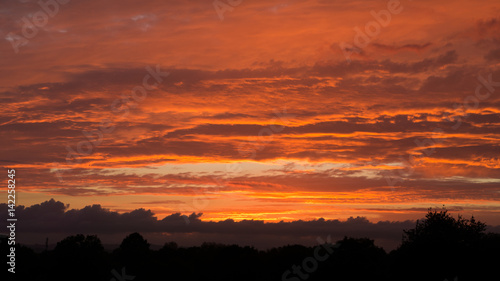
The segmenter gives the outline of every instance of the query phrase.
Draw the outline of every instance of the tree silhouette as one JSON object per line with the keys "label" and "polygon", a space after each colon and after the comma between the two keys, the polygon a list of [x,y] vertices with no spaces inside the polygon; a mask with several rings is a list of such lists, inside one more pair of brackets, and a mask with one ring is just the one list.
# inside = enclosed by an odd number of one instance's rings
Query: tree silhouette
{"label": "tree silhouette", "polygon": [[149,251],[150,245],[139,233],[135,232],[127,236],[122,242],[119,248],[123,251],[132,253],[137,254],[141,254],[145,253]]}
{"label": "tree silhouette", "polygon": [[[151,261],[151,256],[150,245],[147,240],[143,238],[144,237],[136,232],[125,237],[118,248],[113,253],[114,259],[117,264],[115,264],[116,268],[126,267],[128,273],[135,276],[140,275],[136,281],[143,280],[147,280],[148,276],[145,274],[152,274],[154,264]],[[141,276],[140,272],[144,272]]]}
{"label": "tree silhouette", "polygon": [[70,236],[57,243],[57,244],[53,252],[56,262],[57,270],[54,270],[59,278],[69,278],[73,280],[83,280],[96,279],[93,277],[98,276],[102,279],[106,274],[106,266],[107,262],[106,258],[106,254],[99,238],[94,235],[86,235],[79,234],[74,236]]}
{"label": "tree silhouette", "polygon": [[[248,246],[228,245],[210,242],[204,243],[199,246],[187,247],[178,246],[175,242],[168,242],[158,250],[151,250],[149,242],[138,233],[133,233],[125,237],[118,248],[110,254],[106,252],[97,236],[80,234],[67,237],[58,243],[54,250],[36,252],[24,246],[16,245],[17,280],[49,280],[53,281],[66,280],[122,280],[126,281],[159,280],[199,280],[212,279],[222,281],[252,281],[283,280],[287,281],[346,280],[352,281],[363,280],[385,281],[416,280],[436,281],[453,280],[498,280],[500,276],[496,269],[500,263],[500,233],[485,233],[486,228],[485,224],[474,219],[465,219],[461,216],[454,218],[446,210],[436,211],[430,209],[424,219],[417,221],[415,227],[404,231],[402,245],[388,255],[382,248],[376,246],[373,239],[345,237],[335,245],[328,243],[316,246],[290,245],[264,250],[259,250]],[[8,252],[7,237],[0,236],[0,250]],[[120,277],[126,273],[127,278]],[[7,279],[0,275],[1,280]]]}
{"label": "tree silhouette", "polygon": [[440,211],[429,209],[424,220],[417,220],[415,228],[403,231],[403,240],[401,246],[395,251],[391,253],[393,263],[391,267],[395,269],[390,280],[396,280],[402,278],[406,280],[432,280],[441,281],[445,279],[452,280],[457,276],[462,280],[476,280],[490,269],[484,268],[485,252],[481,245],[483,240],[489,236],[485,233],[486,225],[473,217],[466,219],[459,215],[457,219],[450,215],[446,209]]}
{"label": "tree silhouette", "polygon": [[340,246],[335,249],[330,258],[325,263],[328,270],[325,274],[321,267],[318,273],[315,273],[315,277],[322,277],[317,280],[326,280],[327,276],[334,272],[334,280],[383,280],[386,269],[385,267],[386,261],[386,253],[382,248],[378,247],[374,244],[374,240],[366,238],[357,238],[345,237],[336,243]]}
{"label": "tree silhouette", "polygon": [[433,246],[445,244],[451,244],[455,245],[458,243],[468,244],[475,243],[485,235],[486,224],[478,221],[472,216],[470,220],[464,218],[460,215],[458,215],[458,219],[453,218],[448,212],[447,210],[436,211],[429,210],[424,221],[417,220],[415,229],[404,230],[403,245],[426,246],[432,245]]}
{"label": "tree silhouette", "polygon": [[71,254],[77,253],[91,255],[93,254],[103,252],[104,250],[100,240],[97,236],[93,235],[89,235],[85,236],[80,234],[74,236],[70,236],[57,243],[55,248],[55,252],[59,254],[64,256],[66,255],[71,256],[75,256]]}

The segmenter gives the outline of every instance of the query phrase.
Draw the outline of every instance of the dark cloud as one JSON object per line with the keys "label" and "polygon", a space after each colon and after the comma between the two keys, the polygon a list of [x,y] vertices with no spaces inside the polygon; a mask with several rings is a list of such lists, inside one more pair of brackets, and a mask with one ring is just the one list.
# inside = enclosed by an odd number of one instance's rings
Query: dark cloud
{"label": "dark cloud", "polygon": [[428,42],[424,44],[406,44],[398,46],[393,45],[389,45],[377,43],[373,43],[372,46],[373,46],[380,49],[392,51],[408,50],[417,51],[424,50],[428,48],[428,47],[432,45],[432,43]]}
{"label": "dark cloud", "polygon": [[[252,241],[245,241],[249,235],[267,237],[271,241],[279,237],[287,237],[299,241],[313,237],[325,237],[329,235],[340,238],[344,236],[367,237],[384,240],[392,240],[393,244],[399,240],[403,229],[412,227],[415,223],[411,221],[397,222],[385,221],[371,224],[365,217],[350,218],[346,221],[317,219],[319,220],[266,223],[262,221],[246,220],[236,222],[230,219],[217,222],[206,222],[200,220],[201,214],[182,215],[178,213],[170,215],[160,220],[149,210],[139,209],[121,214],[103,208],[99,205],[88,206],[78,210],[68,210],[69,206],[52,200],[28,207],[18,206],[16,210],[16,215],[23,223],[16,229],[21,238],[25,232],[40,237],[51,234],[68,235],[79,233],[127,235],[125,234],[137,231],[144,234],[164,233],[196,235],[197,239],[204,236],[222,235],[229,241],[237,241],[239,236],[246,237],[239,242],[245,244]],[[7,204],[0,204],[1,214],[7,214]],[[6,215],[2,215],[0,219],[6,219]],[[21,241],[25,243],[33,243],[33,241]],[[257,239],[253,240],[262,243],[267,244]]]}
{"label": "dark cloud", "polygon": [[[223,237],[225,242],[230,241],[242,244],[255,244],[259,247],[268,246],[281,246],[281,243],[272,245],[281,239],[298,243],[304,240],[314,241],[315,237],[325,237],[330,235],[339,239],[344,236],[373,238],[387,247],[392,248],[400,242],[402,230],[414,227],[415,221],[381,221],[374,224],[363,217],[350,218],[345,221],[320,219],[308,221],[277,222],[273,223],[251,220],[236,221],[229,219],[217,222],[209,221],[201,221],[202,213],[187,216],[176,213],[159,220],[150,210],[140,209],[120,214],[103,208],[99,205],[87,206],[81,209],[75,209],[69,210],[69,205],[52,199],[29,207],[18,206],[15,213],[21,222],[16,230],[20,237],[30,237],[23,234],[31,233],[31,239],[38,237],[68,235],[79,233],[103,235],[105,237],[122,237],[131,232],[139,232],[147,236],[156,236],[161,233],[169,240],[183,233],[182,240],[187,243],[201,243],[200,239],[211,239],[217,236]],[[2,220],[7,219],[7,205],[2,203],[0,207]],[[187,241],[189,236],[195,237],[194,241]],[[155,240],[159,245],[166,241]],[[489,229],[493,231],[498,230],[498,226]],[[21,241],[25,243],[32,243],[35,241]]]}
{"label": "dark cloud", "polygon": [[494,49],[496,50],[492,50],[486,54],[484,58],[489,61],[499,61],[500,59],[500,49]]}

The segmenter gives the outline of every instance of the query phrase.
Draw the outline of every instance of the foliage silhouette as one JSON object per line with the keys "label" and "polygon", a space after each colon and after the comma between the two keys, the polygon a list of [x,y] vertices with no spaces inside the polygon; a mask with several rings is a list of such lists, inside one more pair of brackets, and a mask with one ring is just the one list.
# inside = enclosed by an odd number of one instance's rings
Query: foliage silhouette
{"label": "foliage silhouette", "polygon": [[79,234],[74,236],[70,236],[57,243],[57,244],[54,250],[50,255],[54,257],[47,256],[55,261],[54,265],[48,265],[53,266],[54,278],[64,278],[74,280],[87,280],[91,279],[98,280],[103,280],[103,278],[99,278],[99,276],[104,276],[106,272],[102,265],[107,263],[107,256],[100,240],[96,235],[86,235]]}
{"label": "foliage silhouette", "polygon": [[415,229],[405,230],[404,231],[403,245],[426,246],[436,246],[442,244],[474,243],[483,237],[486,228],[486,224],[475,220],[473,215],[470,220],[464,218],[460,215],[458,215],[458,220],[449,215],[447,210],[436,211],[429,210],[424,221],[417,220]]}
{"label": "foliage silhouette", "polygon": [[[332,248],[331,243],[310,247],[299,245],[290,245],[269,249],[265,251],[246,246],[228,245],[206,242],[197,247],[180,247],[174,242],[167,242],[158,250],[152,250],[149,243],[138,233],[132,233],[124,238],[119,247],[110,253],[106,252],[97,236],[80,234],[67,237],[58,243],[54,250],[37,253],[24,246],[16,245],[18,252],[18,263],[16,280],[113,280],[122,280],[112,273],[121,274],[123,269],[129,277],[134,277],[133,281],[150,280],[260,280],[283,280],[283,273],[295,266],[303,266],[305,260],[314,256],[320,247],[322,256],[327,253],[326,248]],[[388,254],[381,248],[375,245],[374,240],[367,238],[344,237],[326,259],[322,260],[314,271],[307,273],[307,279],[294,274],[287,275],[287,280],[293,281],[336,280],[388,280],[433,280],[437,281],[450,280],[498,280],[500,276],[495,269],[500,263],[500,234],[485,233],[486,225],[474,219],[454,218],[446,210],[434,211],[430,209],[425,218],[416,222],[415,228],[403,231],[402,243],[398,248]],[[0,247],[3,253],[8,251],[7,240],[3,237],[0,241]]]}
{"label": "foliage silhouette", "polygon": [[[444,209],[440,211],[429,209],[425,219],[417,221],[415,228],[403,231],[403,237],[401,246],[391,253],[393,263],[391,267],[395,269],[391,275],[391,280],[396,280],[405,276],[405,280],[432,280],[441,281],[446,279],[453,280],[456,276],[460,276],[460,280],[475,280],[490,277],[491,269],[484,266],[485,262],[499,259],[493,256],[491,251],[484,245],[486,237],[490,237],[485,233],[486,225],[473,217],[466,219],[459,215],[457,220]],[[409,277],[408,272],[413,272]]]}

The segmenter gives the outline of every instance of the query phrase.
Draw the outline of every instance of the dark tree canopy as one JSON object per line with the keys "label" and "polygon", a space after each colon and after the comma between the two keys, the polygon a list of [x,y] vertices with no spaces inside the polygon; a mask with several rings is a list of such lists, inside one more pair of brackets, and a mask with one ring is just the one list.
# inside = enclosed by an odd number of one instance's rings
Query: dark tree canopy
{"label": "dark tree canopy", "polygon": [[[405,280],[433,280],[437,281],[452,280],[458,275],[460,280],[481,280],[490,274],[489,264],[494,261],[498,262],[499,260],[492,248],[486,246],[484,242],[486,238],[491,237],[485,233],[486,225],[473,217],[466,219],[460,215],[456,218],[449,214],[447,210],[429,210],[424,220],[417,220],[415,228],[403,231],[402,245],[392,253],[394,273],[395,276],[402,276],[407,272],[412,272]],[[487,243],[493,245],[493,240]]]}
{"label": "dark tree canopy", "polygon": [[148,251],[150,247],[150,245],[139,233],[135,232],[127,236],[122,242],[120,246],[120,249],[126,251],[137,252],[141,252]]}
{"label": "dark tree canopy", "polygon": [[99,252],[104,250],[100,240],[96,235],[89,235],[85,236],[80,234],[74,236],[70,236],[57,243],[54,251],[63,253],[62,252],[70,254],[76,252]]}
{"label": "dark tree canopy", "polygon": [[56,262],[48,266],[56,273],[52,277],[57,280],[66,276],[72,276],[71,280],[89,280],[89,278],[106,274],[106,270],[100,265],[105,263],[105,252],[102,244],[99,238],[94,235],[87,235],[77,234],[79,235],[70,236],[57,243],[53,253],[46,253],[47,258],[51,258],[53,255]]}
{"label": "dark tree canopy", "polygon": [[459,214],[457,220],[449,214],[447,210],[442,210],[440,211],[429,209],[424,220],[418,220],[414,229],[404,230],[403,245],[413,244],[416,245],[422,245],[449,244],[463,243],[468,244],[476,242],[485,235],[486,224],[475,220],[473,216],[469,219],[465,219]]}

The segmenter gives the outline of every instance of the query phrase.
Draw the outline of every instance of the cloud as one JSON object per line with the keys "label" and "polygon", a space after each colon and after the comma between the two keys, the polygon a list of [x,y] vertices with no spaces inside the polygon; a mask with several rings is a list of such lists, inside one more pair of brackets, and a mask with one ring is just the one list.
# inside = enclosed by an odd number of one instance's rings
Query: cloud
{"label": "cloud", "polygon": [[[23,190],[30,201],[57,196],[74,205],[95,196],[122,211],[131,212],[141,202],[163,215],[191,202],[197,191],[216,185],[213,180],[224,181],[222,192],[210,195],[210,206],[203,217],[223,220],[230,216],[253,217],[264,219],[334,217],[359,214],[373,219],[399,216],[399,212],[383,213],[371,205],[409,204],[416,208],[424,204],[460,201],[466,211],[483,204],[498,206],[498,155],[500,99],[493,94],[465,112],[460,109],[479,84],[478,75],[498,81],[499,17],[488,16],[498,9],[498,1],[483,1],[480,5],[448,0],[430,5],[417,1],[404,4],[404,15],[393,15],[390,21],[356,59],[347,63],[337,43],[352,42],[356,27],[362,28],[374,18],[369,12],[385,9],[385,3],[374,1],[289,1],[280,5],[261,0],[246,3],[225,14],[225,20],[221,22],[210,1],[141,1],[69,1],[15,55],[8,33],[22,35],[23,17],[29,18],[40,9],[38,2],[6,3],[1,7],[0,36],[4,41],[0,46],[0,100],[3,106],[0,116],[0,151],[3,166],[17,169],[22,176]],[[157,66],[171,74],[140,103],[127,98],[147,73],[146,66]],[[80,153],[80,162],[67,160],[68,150],[78,150],[87,141],[88,133],[99,129],[100,121],[108,119],[115,126],[89,154]],[[129,115],[125,117],[111,107],[115,100],[128,100]],[[404,180],[396,186],[389,186],[385,177],[388,173]],[[292,116],[285,121],[276,120],[276,113],[284,110]],[[240,165],[241,172],[228,172],[224,166],[230,163]],[[284,128],[269,135],[269,128],[278,123]],[[481,210],[492,221],[499,221],[490,210]],[[453,117],[461,119],[460,128],[454,128]],[[430,142],[437,129],[439,142]],[[409,166],[409,157],[419,160]],[[165,202],[160,207],[148,202]],[[126,196],[148,197],[131,199]]]}
{"label": "cloud", "polygon": [[[156,218],[151,211],[143,209],[137,209],[131,212],[119,213],[105,209],[98,205],[87,206],[81,209],[71,209],[62,202],[51,200],[28,207],[18,206],[15,214],[24,221],[17,229],[20,237],[24,237],[27,232],[37,237],[54,234],[67,235],[79,233],[100,234],[105,235],[114,234],[123,236],[131,232],[137,231],[146,235],[156,233],[194,235],[221,235],[233,240],[239,236],[245,236],[284,237],[296,239],[308,239],[312,237],[332,235],[339,238],[345,236],[368,237],[378,239],[399,240],[402,229],[414,226],[414,221],[394,222],[385,221],[371,224],[365,217],[350,218],[346,221],[320,219],[311,221],[299,221],[268,223],[262,221],[246,220],[236,222],[230,219],[217,222],[200,220],[201,214],[182,215],[178,213],[172,214],[160,220]],[[7,213],[7,205],[2,203],[0,209]],[[34,243],[31,241],[23,241],[23,243]]]}
{"label": "cloud", "polygon": [[373,43],[372,45],[377,48],[384,50],[391,51],[399,51],[403,50],[418,51],[424,50],[431,46],[433,44],[429,42],[428,42],[424,44],[406,44],[398,46],[382,44],[378,43]]}
{"label": "cloud", "polygon": [[484,58],[489,61],[496,61],[500,60],[500,49],[494,49],[496,50],[492,50],[487,53]]}
{"label": "cloud", "polygon": [[[212,221],[201,221],[202,213],[193,213],[188,216],[175,213],[159,220],[150,210],[138,209],[128,212],[120,213],[103,208],[98,204],[78,209],[69,209],[69,205],[52,199],[29,207],[17,206],[16,215],[24,222],[16,228],[20,237],[27,237],[31,234],[31,239],[37,237],[69,235],[80,233],[101,235],[105,237],[123,237],[129,233],[136,232],[152,237],[156,243],[163,244],[165,240],[180,236],[186,244],[207,242],[199,239],[210,239],[217,236],[224,237],[225,241],[230,241],[242,244],[256,244],[261,247],[280,246],[279,239],[283,241],[302,241],[309,245],[318,237],[330,236],[340,239],[345,236],[356,237],[366,237],[374,239],[389,248],[395,247],[400,241],[403,229],[408,229],[414,227],[416,221],[382,221],[373,223],[363,217],[351,217],[344,221],[319,219],[306,221],[301,220],[271,223],[255,220],[243,220],[237,222],[231,219],[216,222]],[[1,203],[0,210],[4,210],[1,219],[6,219],[7,204]],[[498,226],[488,228],[492,231],[496,231]],[[28,239],[22,243],[35,243]],[[107,241],[118,245],[120,241]],[[195,237],[190,241],[185,237]],[[256,239],[248,239],[252,236]]]}

